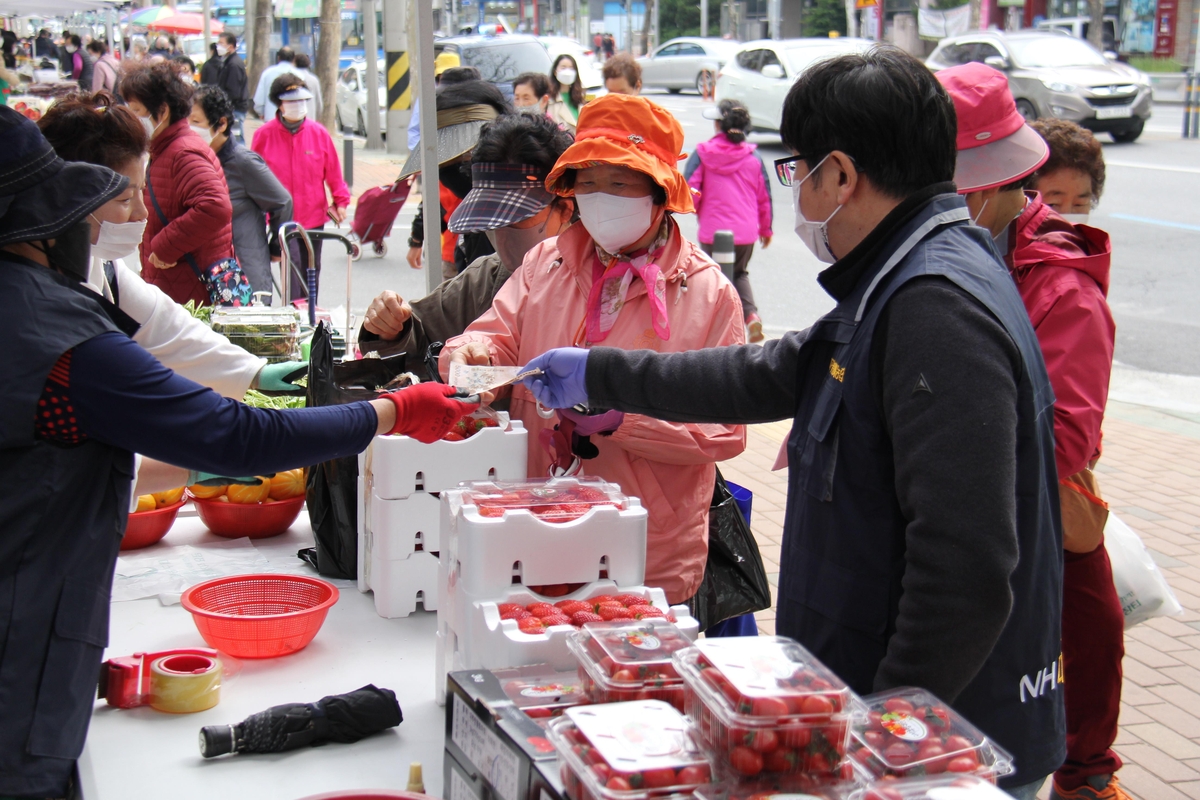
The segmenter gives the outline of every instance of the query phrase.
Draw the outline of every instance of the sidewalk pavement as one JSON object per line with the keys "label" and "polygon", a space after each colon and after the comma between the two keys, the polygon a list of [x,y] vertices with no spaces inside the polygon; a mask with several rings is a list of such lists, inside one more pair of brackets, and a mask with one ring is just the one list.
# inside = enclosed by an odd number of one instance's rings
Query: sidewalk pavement
{"label": "sidewalk pavement", "polygon": [[[1122,787],[1138,800],[1200,800],[1200,490],[1200,415],[1167,411],[1111,400],[1106,415],[1103,457],[1096,468],[1102,491],[1112,510],[1140,534],[1186,610],[1183,616],[1150,620],[1128,631],[1125,638],[1124,685],[1119,737],[1115,748],[1126,764],[1119,774]],[[786,471],[772,472],[771,467],[791,427],[788,422],[750,426],[748,447],[741,456],[719,465],[725,477],[753,491],[753,527],[772,586],[777,587],[782,529],[787,488]],[[756,615],[761,633],[774,633],[774,608]],[[1049,796],[1049,783],[1038,796]]]}

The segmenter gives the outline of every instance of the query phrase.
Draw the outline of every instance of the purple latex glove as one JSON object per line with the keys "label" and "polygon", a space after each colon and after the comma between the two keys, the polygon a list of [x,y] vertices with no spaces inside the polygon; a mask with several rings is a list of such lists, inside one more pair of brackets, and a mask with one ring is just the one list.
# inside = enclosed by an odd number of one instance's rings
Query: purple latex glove
{"label": "purple latex glove", "polygon": [[558,409],[557,413],[563,418],[570,420],[576,424],[575,433],[580,436],[588,436],[611,433],[617,430],[623,421],[624,413],[620,411],[614,410],[594,415],[582,414],[571,409]]}
{"label": "purple latex glove", "polygon": [[568,409],[576,405],[586,405],[588,401],[586,386],[586,370],[588,350],[581,348],[557,348],[532,359],[522,370],[537,368],[542,370],[542,374],[523,379],[523,383],[543,406],[549,409]]}

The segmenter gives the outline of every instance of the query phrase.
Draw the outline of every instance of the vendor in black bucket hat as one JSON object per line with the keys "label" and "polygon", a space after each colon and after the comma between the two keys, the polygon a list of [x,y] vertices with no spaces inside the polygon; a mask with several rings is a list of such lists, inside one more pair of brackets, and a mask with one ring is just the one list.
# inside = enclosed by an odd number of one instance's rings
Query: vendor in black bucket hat
{"label": "vendor in black bucket hat", "polygon": [[127,187],[126,179],[105,167],[61,161],[34,124],[4,106],[0,109],[0,265],[0,340],[6,347],[0,402],[0,656],[0,798],[38,798],[74,796],[71,782],[92,714],[101,659],[108,635],[108,608],[117,556],[129,515],[136,452],[158,460],[158,484],[137,487],[143,493],[163,491],[208,478],[219,484],[261,482],[256,478],[220,477],[265,475],[359,453],[379,433],[404,433],[425,442],[440,439],[457,419],[479,406],[453,399],[453,387],[424,383],[365,402],[319,408],[278,411],[249,408],[173,373],[129,338],[137,324],[81,281],[89,264],[90,213]]}
{"label": "vendor in black bucket hat", "polygon": [[105,167],[87,164],[65,162],[59,158],[33,122],[11,109],[0,107],[0,139],[6,143],[0,150],[0,247],[26,243],[16,250],[30,249],[42,252],[55,270],[79,280],[86,279],[90,233],[87,215],[126,189],[129,180]]}

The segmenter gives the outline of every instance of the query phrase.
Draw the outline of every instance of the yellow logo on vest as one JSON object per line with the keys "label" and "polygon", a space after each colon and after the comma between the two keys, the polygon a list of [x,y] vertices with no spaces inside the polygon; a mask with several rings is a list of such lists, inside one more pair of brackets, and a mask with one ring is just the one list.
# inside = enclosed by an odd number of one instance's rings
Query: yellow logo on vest
{"label": "yellow logo on vest", "polygon": [[839,365],[836,360],[831,358],[829,369],[829,372],[832,377],[839,382],[844,382],[845,372],[845,368]]}

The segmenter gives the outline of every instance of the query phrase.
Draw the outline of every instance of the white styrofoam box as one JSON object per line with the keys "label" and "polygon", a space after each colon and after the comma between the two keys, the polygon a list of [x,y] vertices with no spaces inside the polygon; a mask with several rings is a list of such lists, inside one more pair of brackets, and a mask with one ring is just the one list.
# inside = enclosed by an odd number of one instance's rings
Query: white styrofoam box
{"label": "white styrofoam box", "polygon": [[412,553],[407,559],[390,561],[373,561],[370,577],[370,586],[373,592],[376,610],[379,615],[386,618],[407,617],[415,611],[419,594],[425,611],[437,610],[437,559],[432,553],[419,551]]}
{"label": "white styrofoam box", "polygon": [[598,579],[602,570],[620,586],[637,586],[645,579],[647,513],[637,498],[628,497],[625,509],[599,506],[591,508],[580,518],[566,522],[545,522],[527,510],[505,510],[500,517],[483,517],[476,506],[465,504],[463,497],[468,488],[441,492],[441,554],[445,564],[447,591],[474,599],[496,598],[516,581],[525,585],[546,585],[568,583],[589,583]]}
{"label": "white styrofoam box", "polygon": [[[443,688],[438,702],[444,702],[445,673],[453,670],[547,664],[558,670],[572,670],[576,663],[566,644],[567,638],[578,629],[570,625],[554,626],[541,633],[531,634],[520,631],[517,620],[501,620],[498,606],[502,603],[518,603],[523,605],[547,599],[534,594],[524,587],[515,585],[492,600],[473,602],[462,608],[461,625],[455,624],[439,605],[438,673],[435,678]],[[640,586],[619,586],[612,581],[602,580],[593,583],[563,598],[549,598],[554,601],[588,598],[603,594],[639,594],[664,611],[670,610],[676,615],[676,625],[693,642],[699,633],[699,622],[691,616],[686,605],[669,606],[662,589]]]}
{"label": "white styrofoam box", "polygon": [[417,492],[401,500],[391,500],[383,499],[374,493],[367,494],[366,507],[366,520],[368,545],[373,561],[402,559],[417,551],[417,544],[425,551],[439,552],[440,503],[438,497],[425,492]]}
{"label": "white styrofoam box", "polygon": [[462,442],[441,441],[425,444],[406,436],[376,436],[363,459],[364,474],[370,474],[374,492],[382,499],[403,499],[416,491],[437,492],[452,488],[463,482],[477,480],[524,480],[527,475],[527,431],[521,421],[512,419],[509,427],[484,428]]}
{"label": "white styrofoam box", "polygon": [[366,540],[365,511],[366,496],[368,483],[365,477],[366,473],[364,468],[365,452],[359,454],[358,460],[359,470],[357,485],[357,496],[356,500],[357,508],[356,520],[357,552],[357,589],[363,593],[369,591],[367,576],[369,569],[369,544]]}

